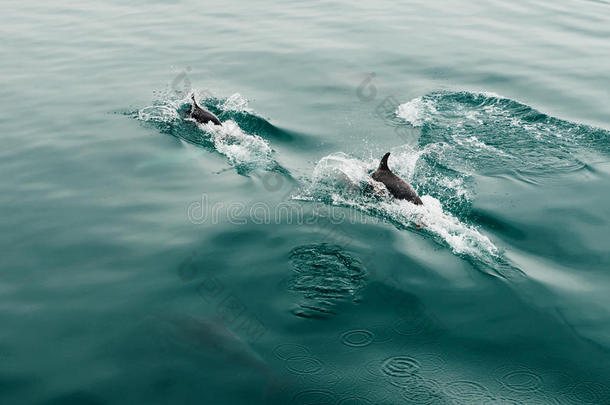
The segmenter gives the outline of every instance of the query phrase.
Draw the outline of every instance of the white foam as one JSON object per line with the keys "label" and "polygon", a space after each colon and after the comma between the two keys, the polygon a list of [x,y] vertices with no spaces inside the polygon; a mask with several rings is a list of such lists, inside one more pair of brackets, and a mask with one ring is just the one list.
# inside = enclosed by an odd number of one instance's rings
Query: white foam
{"label": "white foam", "polygon": [[507,156],[507,154],[501,150],[493,146],[487,144],[482,141],[477,137],[473,135],[464,134],[460,133],[456,133],[452,135],[452,139],[459,145],[467,147],[471,146],[468,148],[475,151],[478,150],[487,150],[499,154]]}
{"label": "white foam", "polygon": [[498,93],[487,91],[478,91],[480,92],[475,92],[475,94],[483,95],[484,96],[490,98],[506,99],[507,98],[503,96],[498,94]]}
{"label": "white foam", "polygon": [[[436,103],[438,100],[434,97],[425,96],[421,97],[418,97],[398,106],[396,113],[398,116],[404,119],[412,125],[416,127],[420,127],[425,123],[433,120],[434,116],[438,114],[438,110],[436,108]],[[474,111],[463,111],[465,119],[475,120],[481,124],[484,123],[477,116],[479,112],[472,110]],[[489,98],[505,99],[505,97],[492,92],[476,92],[471,94],[483,96]],[[497,107],[492,105],[483,107],[486,109],[497,109]]]}
{"label": "white foam", "polygon": [[[422,198],[423,206],[420,207],[409,204],[419,210],[419,222],[429,230],[441,236],[456,253],[466,254],[474,256],[478,256],[482,253],[486,255],[496,256],[498,252],[497,248],[488,237],[482,234],[475,228],[465,224],[449,213],[444,211],[439,200],[425,194]],[[400,202],[405,205],[409,203]]]}
{"label": "white foam", "polygon": [[339,198],[341,193],[348,194],[361,193],[365,187],[373,193],[377,195],[384,196],[388,195],[387,189],[381,184],[373,180],[368,173],[376,167],[378,163],[372,159],[365,161],[353,158],[342,152],[338,152],[327,156],[321,159],[314,169],[311,184],[314,188],[322,186],[335,191],[340,194],[329,193],[332,200]]}
{"label": "white foam", "polygon": [[342,152],[339,152],[322,158],[314,168],[313,175],[314,180],[319,181],[328,179],[332,179],[340,175],[344,176],[353,183],[357,183],[365,179],[368,171],[373,167],[372,165],[357,159],[353,158]]}
{"label": "white foam", "polygon": [[[304,195],[292,197],[296,199],[319,200],[330,200],[332,204],[354,208],[364,212],[389,219],[407,227],[422,227],[444,241],[455,253],[468,255],[488,262],[490,257],[496,257],[498,253],[497,247],[475,227],[462,223],[459,219],[444,210],[440,201],[432,196],[421,195],[423,205],[416,205],[406,201],[391,199],[385,189],[385,198],[380,199],[368,194],[355,195],[347,192],[343,185],[347,182],[354,185],[371,184],[386,188],[370,178],[369,171],[376,167],[377,162],[373,160],[360,160],[341,153],[335,153],[322,158],[315,167],[311,184]],[[405,148],[392,152],[389,163],[393,170],[407,179],[414,174],[416,161],[423,152]],[[455,188],[457,193],[466,193],[460,181],[447,179],[447,183]]]}
{"label": "white foam", "polygon": [[168,122],[180,118],[176,109],[170,106],[164,105],[159,106],[152,106],[146,107],[138,111],[138,119],[143,121],[147,121]]}
{"label": "white foam", "polygon": [[415,127],[421,127],[426,121],[430,120],[430,115],[436,113],[436,110],[432,102],[421,97],[417,97],[406,103],[399,105],[396,114],[408,122]]}
{"label": "white foam", "polygon": [[381,212],[383,216],[387,217],[400,224],[407,227],[421,227],[439,237],[457,254],[463,254],[485,260],[490,256],[494,257],[498,255],[498,250],[488,237],[480,233],[478,229],[463,223],[458,219],[449,213],[444,211],[439,200],[429,195],[421,195],[422,205],[418,205],[402,200],[385,199],[381,201],[371,201],[353,200],[346,196],[335,194],[332,199],[334,204],[356,208],[365,212]]}
{"label": "white foam", "polygon": [[402,177],[408,180],[412,179],[415,173],[417,163],[419,159],[426,151],[426,149],[420,150],[415,149],[409,145],[405,145],[392,149],[391,154],[388,160],[388,164],[392,171],[398,174]]}
{"label": "white foam", "polygon": [[238,93],[234,93],[225,101],[221,107],[222,111],[240,111],[251,112],[248,106],[248,100],[242,96]]}
{"label": "white foam", "polygon": [[197,124],[200,128],[210,135],[215,149],[220,153],[226,156],[231,164],[235,166],[243,166],[270,169],[274,167],[275,161],[272,156],[272,149],[267,142],[259,136],[244,133],[235,121],[229,120],[224,122],[222,126],[218,126],[211,123],[205,124]]}

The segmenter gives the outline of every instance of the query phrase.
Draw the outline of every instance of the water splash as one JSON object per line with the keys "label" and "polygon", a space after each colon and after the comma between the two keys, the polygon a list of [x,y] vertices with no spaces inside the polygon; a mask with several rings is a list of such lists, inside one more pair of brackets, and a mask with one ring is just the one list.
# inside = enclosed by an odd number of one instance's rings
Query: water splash
{"label": "water splash", "polygon": [[235,93],[226,99],[222,105],[221,109],[224,111],[231,111],[252,113],[254,112],[248,107],[248,100],[238,93]]}
{"label": "water splash", "polygon": [[234,120],[224,121],[222,126],[217,126],[210,123],[206,124],[197,124],[205,133],[209,135],[216,151],[226,156],[231,165],[245,172],[255,169],[259,169],[272,170],[278,166],[272,155],[273,151],[267,142],[259,136],[245,133]]}
{"label": "water splash", "polygon": [[266,120],[257,116],[248,106],[248,101],[238,93],[234,94],[226,99],[219,99],[212,97],[199,98],[199,102],[217,115],[223,122],[223,126],[217,126],[210,124],[200,124],[186,116],[190,108],[190,95],[182,96],[170,91],[158,92],[152,105],[138,110],[131,115],[141,121],[154,125],[163,132],[176,137],[186,142],[200,146],[217,152],[225,156],[231,166],[235,167],[240,174],[246,174],[256,169],[272,171],[286,172],[273,157],[273,151],[268,141],[256,133],[265,132],[257,130],[266,124],[270,126]]}
{"label": "water splash", "polygon": [[[487,264],[494,264],[499,256],[499,250],[491,241],[474,226],[466,224],[444,209],[440,201],[431,195],[421,195],[423,205],[417,205],[404,201],[391,198],[382,184],[372,180],[369,173],[376,168],[378,162],[373,159],[363,160],[340,153],[335,153],[321,159],[314,169],[312,177],[301,193],[294,199],[320,201],[328,204],[348,207],[391,222],[400,228],[421,228],[421,231],[431,236],[439,242],[448,246],[457,254],[474,258]],[[417,161],[427,152],[398,148],[390,157],[390,165],[395,172],[418,188],[418,184],[412,183],[419,166]],[[469,198],[471,194],[459,179],[453,179],[438,175],[429,181],[434,182],[447,193],[452,193],[458,198]]]}

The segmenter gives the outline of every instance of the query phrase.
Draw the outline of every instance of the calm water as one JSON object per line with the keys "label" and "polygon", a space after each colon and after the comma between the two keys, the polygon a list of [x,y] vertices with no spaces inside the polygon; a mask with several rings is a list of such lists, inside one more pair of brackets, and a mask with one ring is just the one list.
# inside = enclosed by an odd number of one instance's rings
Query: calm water
{"label": "calm water", "polygon": [[[610,4],[604,1],[372,1],[249,2],[141,1],[5,1],[0,4],[0,107],[1,161],[0,403],[5,404],[288,404],[311,405],[410,404],[610,404],[610,114]],[[391,151],[390,167],[413,184],[425,201],[422,208],[365,193],[368,174],[386,151]],[[226,124],[221,128],[198,126],[183,118],[191,91]]]}

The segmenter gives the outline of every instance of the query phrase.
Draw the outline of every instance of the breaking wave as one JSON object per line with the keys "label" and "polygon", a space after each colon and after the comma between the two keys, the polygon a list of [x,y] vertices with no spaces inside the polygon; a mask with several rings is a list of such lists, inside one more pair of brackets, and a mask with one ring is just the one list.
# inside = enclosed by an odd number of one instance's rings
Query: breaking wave
{"label": "breaking wave", "polygon": [[450,92],[435,92],[412,100],[399,106],[396,115],[404,120],[409,125],[421,128],[420,146],[438,150],[434,157],[436,163],[464,173],[492,174],[511,172],[518,178],[530,182],[539,182],[542,178],[555,176],[559,173],[581,170],[593,170],[582,157],[589,153],[610,153],[610,131],[551,117],[521,103],[490,93]]}

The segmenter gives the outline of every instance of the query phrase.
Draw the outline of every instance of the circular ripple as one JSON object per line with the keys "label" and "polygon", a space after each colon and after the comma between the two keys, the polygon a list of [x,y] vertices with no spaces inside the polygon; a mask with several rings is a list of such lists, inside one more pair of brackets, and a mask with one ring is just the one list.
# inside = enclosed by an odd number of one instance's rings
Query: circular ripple
{"label": "circular ripple", "polygon": [[274,350],[274,354],[279,358],[283,360],[287,360],[289,358],[297,356],[307,356],[310,354],[309,350],[305,347],[300,345],[294,344],[282,344],[277,346],[276,346]]}
{"label": "circular ripple", "polygon": [[572,391],[567,395],[581,404],[587,404],[596,405],[610,402],[610,388],[604,384],[589,382],[583,382],[575,385]]}
{"label": "circular ripple", "polygon": [[520,365],[500,366],[495,372],[497,379],[505,388],[514,392],[525,393],[530,393],[540,391],[543,385],[543,378],[538,374],[527,367]]}
{"label": "circular ripple", "polygon": [[388,381],[390,384],[403,389],[407,389],[412,387],[416,387],[421,385],[423,377],[422,377],[417,374],[410,374],[399,377],[397,376],[389,376]]}
{"label": "circular ripple", "polygon": [[367,346],[373,342],[375,337],[372,331],[366,330],[351,330],[342,334],[341,338],[341,342],[347,346],[356,347],[363,347]]}
{"label": "circular ripple", "polygon": [[333,394],[329,391],[317,390],[308,390],[297,393],[293,398],[292,403],[296,405],[331,405],[335,403],[335,398]]}
{"label": "circular ripple", "polygon": [[320,374],[320,376],[326,384],[333,385],[335,385],[339,383],[344,377],[343,373],[340,373],[339,371],[331,369],[324,369]]}
{"label": "circular ripple", "polygon": [[515,370],[507,373],[501,377],[501,382],[507,389],[518,392],[534,392],[539,390],[542,384],[542,378],[537,374],[529,370],[523,369],[521,370]]}
{"label": "circular ripple", "polygon": [[382,369],[383,373],[389,376],[394,377],[407,377],[412,375],[418,371],[420,367],[419,363],[416,359],[406,356],[396,356],[388,358],[384,361],[382,365]]}
{"label": "circular ripple", "polygon": [[576,381],[573,376],[564,371],[560,370],[545,370],[542,376],[544,385],[544,390],[548,392],[554,392],[564,394],[572,391],[576,384]]}
{"label": "circular ripple", "polygon": [[490,397],[487,388],[475,382],[469,381],[454,381],[446,385],[444,391],[446,395],[454,399],[461,400],[466,402],[471,401],[481,401]]}
{"label": "circular ripple", "polygon": [[338,404],[336,405],[359,405],[372,404],[374,403],[367,399],[366,398],[353,396],[354,397],[343,398],[345,399],[340,400]]}
{"label": "circular ripple", "polygon": [[294,356],[286,360],[286,368],[290,371],[297,374],[314,374],[322,370],[323,366],[320,360],[310,356]]}
{"label": "circular ripple", "polygon": [[[320,370],[313,373],[300,373],[300,378],[303,378],[303,381],[311,385],[318,387],[323,386],[327,388],[333,387],[340,383],[344,379],[345,375],[341,371],[334,367],[324,363],[320,361],[318,364],[320,368]],[[315,365],[311,364],[312,368]]]}
{"label": "circular ripple", "polygon": [[543,398],[543,400],[539,403],[544,403],[546,405],[574,405],[573,401],[560,395],[554,394],[546,394]]}
{"label": "circular ripple", "polygon": [[508,398],[489,398],[484,400],[483,400],[482,404],[485,405],[525,405],[524,403],[517,400],[512,399]]}
{"label": "circular ripple", "polygon": [[408,404],[427,405],[439,403],[442,396],[439,384],[434,380],[425,379],[419,376],[413,376],[417,378],[410,379],[410,383],[411,385],[403,387],[401,393],[402,397],[406,400]]}
{"label": "circular ripple", "polygon": [[384,380],[388,376],[382,371],[383,364],[383,360],[372,360],[365,364],[365,370],[368,372],[362,374],[362,377],[370,381],[379,381]]}
{"label": "circular ripple", "polygon": [[444,359],[440,356],[434,353],[424,353],[422,354],[417,354],[417,357],[421,365],[421,371],[424,372],[437,373],[443,371],[445,367],[446,363]]}

